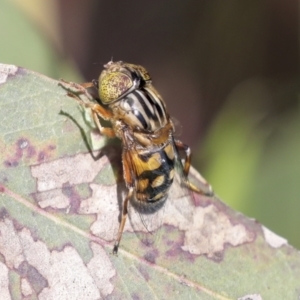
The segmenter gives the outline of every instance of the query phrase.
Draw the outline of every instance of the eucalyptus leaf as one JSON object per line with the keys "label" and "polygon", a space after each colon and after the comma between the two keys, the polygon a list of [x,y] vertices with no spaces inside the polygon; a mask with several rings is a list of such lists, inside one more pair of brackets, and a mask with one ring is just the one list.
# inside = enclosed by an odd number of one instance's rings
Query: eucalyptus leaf
{"label": "eucalyptus leaf", "polygon": [[[1,109],[0,138],[0,254],[0,291],[1,299],[133,299],[296,299],[300,296],[300,252],[288,245],[287,241],[273,233],[254,220],[249,219],[228,207],[217,198],[194,195],[194,205],[190,204],[180,193],[180,185],[174,187],[158,220],[153,221],[161,225],[155,234],[153,243],[147,244],[139,237],[141,232],[144,236],[151,235],[141,226],[137,232],[133,230],[134,210],[126,226],[117,257],[111,254],[114,240],[119,224],[120,212],[126,189],[122,180],[121,145],[115,141],[111,142],[100,136],[75,100],[67,96],[66,91],[57,81],[27,70],[10,65],[0,65],[0,105]],[[201,186],[200,175],[192,169],[191,180]],[[178,207],[191,212],[191,218],[186,219]]]}

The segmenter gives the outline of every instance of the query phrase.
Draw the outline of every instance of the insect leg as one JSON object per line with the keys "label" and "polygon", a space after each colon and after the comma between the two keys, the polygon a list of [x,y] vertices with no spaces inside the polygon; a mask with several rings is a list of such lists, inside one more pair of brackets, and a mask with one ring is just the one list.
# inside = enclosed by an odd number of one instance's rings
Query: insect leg
{"label": "insect leg", "polygon": [[183,143],[179,140],[175,140],[175,144],[179,150],[183,150],[185,152],[186,158],[185,156],[184,173],[187,177],[188,176],[191,163],[191,151],[189,146]]}
{"label": "insect leg", "polygon": [[98,113],[92,109],[92,116],[95,123],[101,134],[102,134],[110,138],[112,138],[116,136],[114,130],[112,128],[108,127],[103,127],[100,123],[98,116]]}
{"label": "insect leg", "polygon": [[93,82],[88,82],[84,83],[81,83],[80,86],[81,86],[86,89],[86,88],[90,88],[95,87],[95,86]]}
{"label": "insect leg", "polygon": [[[97,89],[99,88],[99,84],[97,80],[92,80],[92,82],[87,82],[78,84],[71,82],[73,86],[74,85],[76,86],[79,85],[85,89],[90,88],[97,88]],[[65,82],[65,81],[61,79],[61,81]]]}
{"label": "insect leg", "polygon": [[89,99],[93,99],[92,98],[91,94],[90,96],[86,89],[94,86],[92,82],[91,82],[80,84],[72,82],[69,82],[62,79],[60,79],[60,85],[67,90],[69,90],[73,92],[73,93],[80,94],[86,94],[86,95]]}
{"label": "insect leg", "polygon": [[113,129],[109,127],[103,127],[100,123],[98,116],[102,117],[104,119],[110,119],[112,115],[110,111],[104,109],[101,105],[91,102],[85,102],[78,96],[70,92],[67,93],[68,96],[73,98],[81,105],[92,110],[92,116],[95,123],[101,134],[102,134],[110,138],[111,138],[115,137],[115,133]]}
{"label": "insect leg", "polygon": [[[175,144],[176,146],[179,150],[183,150],[185,153],[185,161],[183,171],[187,179],[188,177],[188,176],[191,164],[191,151],[189,146],[183,143],[179,140],[175,140]],[[197,193],[202,194],[207,196],[211,196],[213,195],[213,191],[212,191],[210,186],[205,182],[204,183],[209,186],[209,191],[207,192],[205,192],[197,187],[193,184],[187,180],[185,182],[188,188]]]}
{"label": "insect leg", "polygon": [[133,194],[133,188],[130,188],[125,200],[123,204],[122,212],[122,216],[120,224],[116,241],[114,245],[113,252],[113,254],[117,254],[119,246],[122,236],[123,232],[127,217],[128,211],[128,203]]}

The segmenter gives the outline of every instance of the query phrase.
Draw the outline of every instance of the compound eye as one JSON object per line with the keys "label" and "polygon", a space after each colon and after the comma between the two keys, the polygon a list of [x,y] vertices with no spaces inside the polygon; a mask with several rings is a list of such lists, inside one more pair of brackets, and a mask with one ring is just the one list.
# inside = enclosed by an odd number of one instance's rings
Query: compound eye
{"label": "compound eye", "polygon": [[99,93],[100,99],[104,104],[108,104],[118,99],[119,98],[130,89],[133,87],[133,83],[132,78],[125,74],[120,72],[110,72],[102,76],[100,74],[99,81]]}

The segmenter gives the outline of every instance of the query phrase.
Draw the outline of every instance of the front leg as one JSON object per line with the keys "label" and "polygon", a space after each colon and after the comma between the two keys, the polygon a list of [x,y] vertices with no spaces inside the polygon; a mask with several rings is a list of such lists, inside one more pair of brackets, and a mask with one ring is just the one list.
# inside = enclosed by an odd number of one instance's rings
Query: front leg
{"label": "front leg", "polygon": [[89,100],[93,100],[92,94],[88,93],[87,88],[95,87],[94,86],[92,82],[91,82],[79,84],[78,83],[65,81],[64,79],[60,79],[59,85],[60,85],[66,90],[70,92],[72,93],[70,94],[84,94]]}
{"label": "front leg", "polygon": [[[71,82],[67,82],[61,79],[60,84],[68,91],[67,96],[71,97],[77,101],[83,107],[91,109],[93,119],[95,123],[101,134],[111,138],[115,137],[115,133],[113,129],[109,127],[104,127],[100,124],[99,117],[106,120],[111,120],[113,116],[111,111],[105,108],[99,104],[91,101],[95,99],[87,92],[86,88],[93,86],[93,83],[89,83],[79,84]],[[88,102],[84,101],[77,95],[84,94],[88,98]]]}

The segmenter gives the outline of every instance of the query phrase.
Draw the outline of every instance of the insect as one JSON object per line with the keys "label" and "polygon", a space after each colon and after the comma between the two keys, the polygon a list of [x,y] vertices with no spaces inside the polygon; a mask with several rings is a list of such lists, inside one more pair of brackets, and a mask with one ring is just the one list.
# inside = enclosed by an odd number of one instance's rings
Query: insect
{"label": "insect", "polygon": [[[123,204],[120,224],[113,250],[114,255],[118,250],[128,213],[128,205],[129,201],[147,210],[154,211],[162,207],[168,196],[168,192],[173,182],[176,165],[182,173],[182,183],[189,189],[194,192],[211,196],[212,191],[209,185],[206,193],[188,181],[187,177],[189,172],[191,161],[191,153],[190,148],[179,140],[174,138],[175,129],[172,120],[167,112],[165,103],[152,84],[151,77],[144,67],[120,61],[116,62],[109,61],[104,67],[105,68],[99,76],[99,80],[81,84],[72,83],[61,80],[61,84],[75,89],[80,92],[75,95],[72,91],[67,94],[74,98],[83,106],[91,109],[93,119],[100,133],[108,137],[118,137],[122,142],[123,148],[122,153],[123,175],[128,192]],[[78,94],[87,94],[87,88],[94,88],[98,90],[99,98],[86,102],[81,99]],[[110,121],[112,127],[103,127],[100,123],[99,118]],[[183,164],[177,153],[182,150],[185,154],[185,160]]]}

